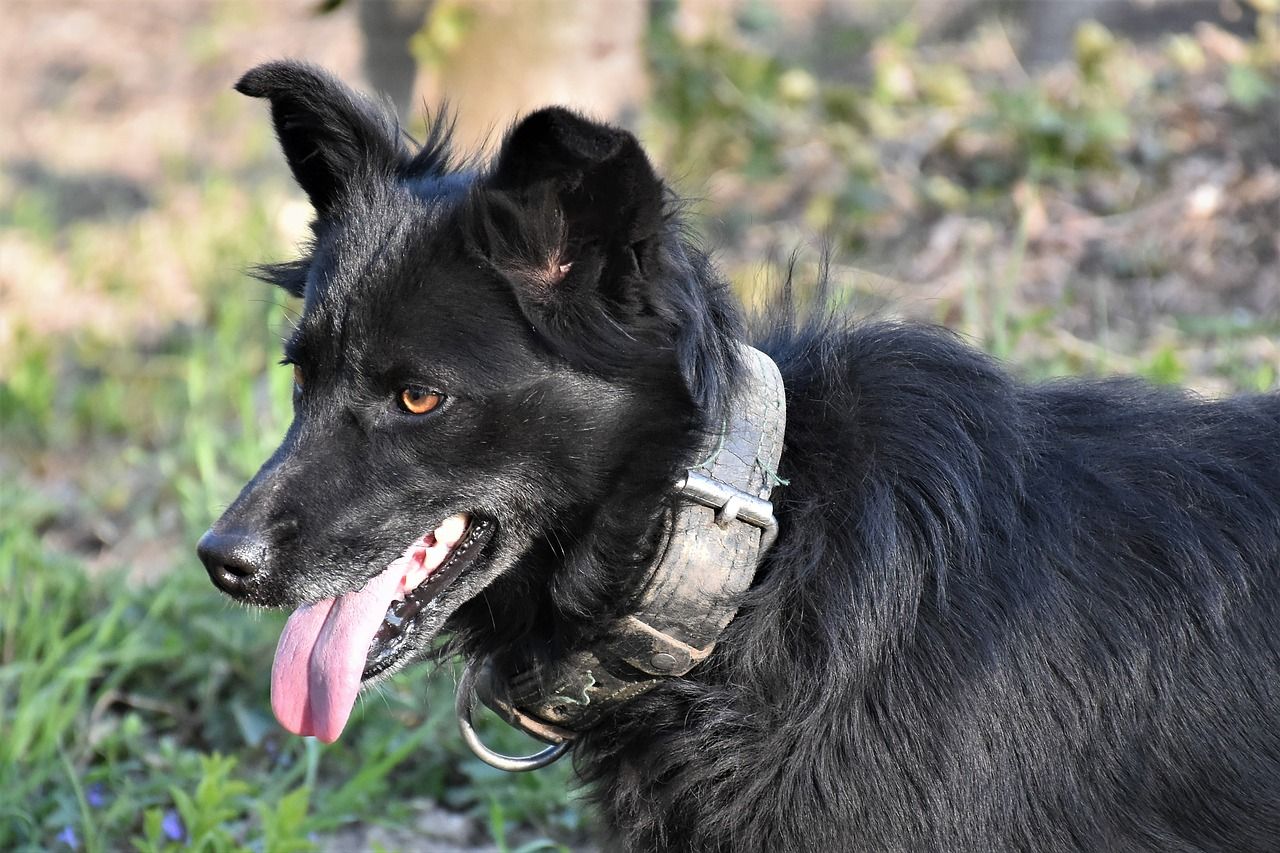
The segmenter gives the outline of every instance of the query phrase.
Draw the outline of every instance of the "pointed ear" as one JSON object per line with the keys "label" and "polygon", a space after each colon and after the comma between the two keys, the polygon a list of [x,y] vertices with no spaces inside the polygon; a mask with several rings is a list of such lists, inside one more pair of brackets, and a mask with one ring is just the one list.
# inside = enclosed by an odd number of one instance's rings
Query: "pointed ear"
{"label": "pointed ear", "polygon": [[241,94],[269,99],[276,133],[293,174],[321,217],[328,214],[343,191],[358,177],[391,174],[404,158],[397,121],[389,112],[319,68],[297,61],[281,61],[262,64],[248,71],[234,86]]}
{"label": "pointed ear", "polygon": [[[662,232],[665,224],[664,188],[635,137],[624,130],[598,123],[562,108],[545,108],[526,117],[508,133],[484,186],[490,193],[491,227],[505,233],[503,244],[537,249],[544,256],[521,259],[546,274],[539,276],[544,287],[555,287],[562,281],[582,285],[584,275],[598,279],[593,283],[606,290],[621,276],[638,272],[640,244]],[[541,233],[512,233],[521,228]]]}

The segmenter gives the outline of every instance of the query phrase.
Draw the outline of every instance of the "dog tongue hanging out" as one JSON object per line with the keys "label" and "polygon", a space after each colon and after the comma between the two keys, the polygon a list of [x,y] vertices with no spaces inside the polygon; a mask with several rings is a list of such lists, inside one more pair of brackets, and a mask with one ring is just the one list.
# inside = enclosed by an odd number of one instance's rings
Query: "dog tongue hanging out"
{"label": "dog tongue hanging out", "polygon": [[300,606],[291,615],[281,635],[272,669],[272,706],[278,720],[287,730],[300,735],[313,735],[328,743],[336,740],[344,728],[362,684],[367,658],[378,632],[394,608],[438,571],[466,532],[467,516],[459,514],[451,517],[435,531],[414,544],[360,590]]}
{"label": "dog tongue hanging out", "polygon": [[286,729],[299,735],[314,735],[327,743],[336,740],[345,726],[360,688],[367,655],[375,634],[392,602],[406,593],[405,573],[412,557],[407,556],[392,563],[391,567],[360,590],[299,607],[289,619],[281,636],[272,669],[272,706],[277,718]]}
{"label": "dog tongue hanging out", "polygon": [[[237,88],[267,101],[288,165],[317,213],[303,259],[267,269],[266,277],[302,301],[284,353],[295,374],[294,419],[280,447],[199,543],[199,553],[217,587],[247,603],[291,609],[272,668],[272,707],[287,730],[331,741],[340,735],[361,689],[415,661],[457,654],[542,701],[575,709],[574,761],[614,835],[602,848],[636,851],[1276,851],[1280,821],[1280,394],[1208,401],[1134,382],[1071,381],[1028,387],[947,332],[897,323],[777,322],[755,342],[781,369],[787,425],[776,480],[777,543],[749,570],[711,649],[678,632],[724,604],[711,593],[683,611],[647,571],[682,549],[665,547],[676,479],[707,457],[700,447],[756,465],[727,427],[745,400],[770,400],[750,374],[736,305],[706,256],[697,249],[634,136],[556,108],[521,119],[486,167],[452,165],[442,122],[421,147],[408,143],[391,115],[322,72],[294,62],[253,68]],[[611,625],[640,623],[638,602],[662,602],[669,625],[642,636],[608,667],[577,667],[612,641]],[[645,688],[588,701],[608,681]],[[572,671],[577,692],[545,674]],[[728,551],[706,547],[702,566]]]}

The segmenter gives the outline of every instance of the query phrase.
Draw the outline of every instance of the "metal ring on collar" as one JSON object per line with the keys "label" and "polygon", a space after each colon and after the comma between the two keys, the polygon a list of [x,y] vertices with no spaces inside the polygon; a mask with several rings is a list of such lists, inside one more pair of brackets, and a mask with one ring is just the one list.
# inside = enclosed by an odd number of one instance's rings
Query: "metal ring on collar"
{"label": "metal ring on collar", "polygon": [[472,724],[471,715],[476,703],[472,664],[468,663],[457,688],[455,710],[463,739],[478,758],[495,768],[510,772],[532,771],[547,766],[559,759],[573,746],[571,742],[553,744],[534,754],[526,756],[510,756],[495,752],[482,743]]}

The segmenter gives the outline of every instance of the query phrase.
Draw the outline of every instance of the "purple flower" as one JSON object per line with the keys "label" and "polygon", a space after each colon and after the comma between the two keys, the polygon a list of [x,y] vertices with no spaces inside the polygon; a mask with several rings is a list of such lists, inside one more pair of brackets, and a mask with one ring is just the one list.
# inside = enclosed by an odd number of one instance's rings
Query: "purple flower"
{"label": "purple flower", "polygon": [[62,842],[73,850],[78,850],[80,846],[78,837],[73,827],[68,825],[57,836],[58,840]]}
{"label": "purple flower", "polygon": [[103,807],[106,802],[105,789],[103,783],[94,783],[89,785],[85,792],[85,797],[88,804],[91,808],[97,809]]}
{"label": "purple flower", "polygon": [[162,820],[161,828],[165,836],[171,841],[178,842],[185,840],[186,835],[184,826],[180,817],[176,811],[172,810],[167,810]]}

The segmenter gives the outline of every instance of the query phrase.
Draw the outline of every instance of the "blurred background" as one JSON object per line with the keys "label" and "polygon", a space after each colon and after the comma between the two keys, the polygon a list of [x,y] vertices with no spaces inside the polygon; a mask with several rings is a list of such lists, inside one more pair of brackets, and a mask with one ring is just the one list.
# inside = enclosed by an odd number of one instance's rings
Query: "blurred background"
{"label": "blurred background", "polygon": [[[811,288],[824,245],[833,251],[831,299],[851,312],[948,324],[1029,378],[1133,372],[1209,395],[1280,388],[1280,7],[1277,0],[703,0],[511,0],[7,0],[0,8],[0,604],[0,850],[458,850],[590,849],[590,812],[572,790],[568,766],[512,777],[470,758],[452,724],[453,673],[416,671],[363,701],[343,740],[331,747],[282,735],[268,711],[268,667],[283,616],[236,609],[210,586],[192,552],[194,540],[276,445],[289,416],[290,370],[277,366],[279,340],[297,306],[245,274],[256,263],[293,257],[311,214],[277,152],[264,106],[229,88],[255,62],[287,56],[307,58],[388,99],[415,135],[443,97],[456,107],[459,140],[470,149],[490,148],[520,111],[564,102],[633,128],[690,205],[691,218],[749,305],[779,281],[794,253],[798,285]],[[493,724],[485,736],[509,750],[528,744]]]}

